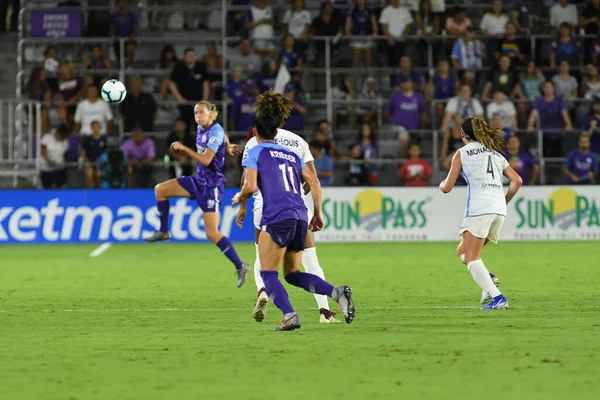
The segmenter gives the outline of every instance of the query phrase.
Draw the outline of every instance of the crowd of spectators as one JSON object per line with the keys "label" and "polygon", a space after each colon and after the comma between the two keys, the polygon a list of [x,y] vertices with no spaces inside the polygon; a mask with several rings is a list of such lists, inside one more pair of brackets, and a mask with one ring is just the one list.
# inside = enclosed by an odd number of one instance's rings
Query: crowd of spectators
{"label": "crowd of spectators", "polygon": [[[178,116],[166,141],[179,140],[193,147],[193,102],[197,100],[230,100],[228,132],[248,138],[254,119],[254,100],[260,92],[274,88],[281,65],[288,69],[292,77],[283,90],[295,107],[284,128],[306,134],[323,184],[376,185],[379,181],[384,137],[393,139],[397,145],[394,157],[404,159],[395,182],[408,186],[426,186],[435,172],[432,163],[448,170],[452,155],[461,146],[460,121],[469,116],[478,116],[504,131],[507,142],[506,157],[528,184],[539,183],[540,169],[537,161],[542,156],[558,162],[567,155],[562,173],[554,176],[555,182],[587,183],[596,182],[600,149],[600,40],[600,0],[524,0],[517,2],[491,0],[486,8],[466,8],[472,0],[392,0],[382,9],[365,0],[322,2],[315,13],[307,9],[304,0],[294,0],[288,9],[273,7],[269,0],[235,0],[231,5],[248,5],[248,11],[228,11],[228,34],[243,37],[223,58],[214,42],[209,42],[202,56],[191,46],[178,55],[173,45],[167,43],[157,55],[157,68],[171,72],[158,78],[154,93],[145,92],[141,77],[134,75],[127,80],[128,96],[118,108],[118,120],[108,105],[98,99],[98,88],[109,75],[95,72],[122,66],[136,68],[136,36],[139,31],[138,12],[122,0],[112,14],[89,15],[91,20],[106,20],[106,32],[89,23],[88,35],[115,38],[111,51],[97,44],[78,66],[66,60],[55,46],[47,47],[43,64],[33,68],[23,96],[43,102],[42,129],[52,137],[42,142],[47,154],[64,149],[64,142],[80,147],[81,151],[65,150],[66,156],[88,163],[101,158],[100,145],[90,146],[88,139],[115,133],[117,121],[131,137],[121,145],[126,166],[124,185],[152,186],[152,161],[164,160],[153,142],[166,139],[144,135],[155,132],[155,120],[162,101],[171,98],[178,103]],[[312,94],[305,87],[322,88],[325,83],[320,74],[303,71],[307,67],[324,67],[325,43],[312,37],[330,36],[332,66],[342,66],[340,52],[348,46],[356,72],[353,76],[335,75],[332,88],[325,88],[335,102],[333,121],[319,122],[314,130],[307,112]],[[171,177],[191,173],[191,160],[166,150]],[[182,29],[206,29],[206,16],[198,2],[185,2],[199,12],[193,25],[186,11]],[[440,129],[439,154],[431,154],[426,129]],[[86,169],[85,182],[88,187],[101,187],[99,171]],[[534,50],[524,34],[549,33],[555,39],[541,40]],[[52,127],[47,114],[52,107],[58,109],[60,127]],[[335,130],[358,131],[356,139],[345,140],[334,134]],[[378,66],[391,68],[388,82],[375,77]],[[150,29],[160,29],[161,13],[149,14]],[[62,171],[56,159],[48,156],[46,167]],[[543,135],[542,153],[537,152],[537,134]],[[123,60],[118,38],[126,38]],[[359,106],[343,103],[349,100],[365,100]],[[226,83],[222,82],[224,68],[227,73]],[[61,184],[62,172],[54,178]],[[81,140],[65,139],[74,134]],[[167,3],[157,0],[150,5]]]}

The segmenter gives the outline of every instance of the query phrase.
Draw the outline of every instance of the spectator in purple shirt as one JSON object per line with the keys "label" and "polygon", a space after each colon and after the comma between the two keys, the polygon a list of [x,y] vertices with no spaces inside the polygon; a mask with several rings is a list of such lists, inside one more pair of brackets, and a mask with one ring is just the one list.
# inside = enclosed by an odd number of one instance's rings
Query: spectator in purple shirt
{"label": "spectator in purple shirt", "polygon": [[223,89],[224,95],[225,100],[236,100],[244,96],[244,87],[246,83],[243,78],[244,72],[243,67],[237,66],[234,70],[231,79],[228,79]]}
{"label": "spectator in purple shirt", "polygon": [[261,93],[270,89],[274,88],[275,83],[279,69],[277,61],[273,59],[270,59],[265,62],[261,71],[258,75],[256,79],[257,85]]}
{"label": "spectator in purple shirt", "polygon": [[120,45],[119,38],[128,38],[133,40],[138,28],[138,22],[135,12],[127,9],[127,0],[119,0],[119,7],[117,11],[112,14],[110,18],[110,26],[111,36],[114,41],[114,50],[116,59],[120,61]]}
{"label": "spectator in purple shirt", "polygon": [[563,99],[555,96],[554,82],[546,81],[542,86],[543,97],[538,98],[534,101],[532,109],[530,113],[528,124],[528,131],[534,133],[536,125],[541,130],[551,130],[551,132],[544,132],[544,155],[551,157],[560,157],[562,148],[563,131],[569,132],[573,130],[571,119],[567,110],[567,106]]}
{"label": "spectator in purple shirt", "polygon": [[593,113],[586,122],[584,128],[584,132],[581,134],[590,138],[591,145],[590,150],[598,157],[600,157],[600,99],[596,98],[593,103]]}
{"label": "spectator in purple shirt", "polygon": [[401,154],[404,158],[407,154],[408,146],[410,138],[417,141],[420,137],[420,133],[414,132],[408,133],[407,131],[420,129],[422,116],[425,110],[424,97],[419,93],[414,91],[412,81],[404,77],[400,83],[401,92],[395,92],[388,101],[387,112],[391,115],[394,132],[399,135],[401,146]]}
{"label": "spectator in purple shirt", "polygon": [[[438,63],[438,67],[427,84],[425,91],[425,96],[426,100],[431,100],[432,98],[436,100],[445,100],[455,96],[457,91],[459,82],[451,70],[449,62],[446,60],[440,60]],[[444,115],[445,105],[441,103],[436,105],[436,126],[439,126]]]}
{"label": "spectator in purple shirt", "polygon": [[254,125],[256,109],[254,104],[259,93],[255,81],[248,81],[244,89],[244,96],[234,101],[232,107],[231,120],[230,122],[231,130],[245,132],[251,129]]}
{"label": "spectator in purple shirt", "polygon": [[284,96],[290,100],[293,107],[290,114],[289,118],[285,122],[282,128],[293,132],[299,135],[304,136],[302,133],[304,129],[304,115],[306,111],[305,103],[301,100],[297,94],[295,84],[293,83],[288,83],[284,90]]}
{"label": "spectator in purple shirt", "polygon": [[391,77],[391,83],[394,88],[398,90],[402,79],[406,78],[413,82],[413,90],[421,90],[421,75],[416,71],[412,69],[412,64],[411,59],[407,56],[402,56],[399,64],[399,68]]}
{"label": "spectator in purple shirt", "polygon": [[151,188],[152,164],[156,155],[154,142],[151,138],[145,137],[141,128],[137,127],[132,133],[132,137],[126,140],[122,146],[122,151],[129,161],[128,172],[128,186],[131,188]]}
{"label": "spectator in purple shirt", "polygon": [[352,38],[350,45],[353,49],[353,66],[356,68],[361,67],[364,58],[366,68],[372,68],[372,63],[374,42],[372,38],[378,35],[378,24],[375,14],[372,9],[368,8],[365,0],[356,0],[354,5],[348,12],[345,24],[345,33],[348,38]]}
{"label": "spectator in purple shirt", "polygon": [[531,184],[531,185],[535,184],[539,173],[539,166],[533,157],[529,152],[520,149],[520,139],[516,136],[510,136],[507,141],[507,150],[504,155],[508,161],[510,166],[521,176],[524,185]]}
{"label": "spectator in purple shirt", "polygon": [[598,173],[598,159],[594,154],[590,152],[590,140],[588,136],[583,135],[579,137],[578,149],[572,150],[567,156],[564,166],[564,172],[567,178],[567,183],[572,184],[595,184]]}
{"label": "spectator in purple shirt", "polygon": [[572,30],[569,24],[565,22],[560,25],[559,38],[557,41],[552,42],[552,51],[550,57],[550,66],[553,68],[557,68],[562,61],[566,61],[572,66],[576,66],[583,65],[584,55],[582,51],[580,42],[572,38]]}

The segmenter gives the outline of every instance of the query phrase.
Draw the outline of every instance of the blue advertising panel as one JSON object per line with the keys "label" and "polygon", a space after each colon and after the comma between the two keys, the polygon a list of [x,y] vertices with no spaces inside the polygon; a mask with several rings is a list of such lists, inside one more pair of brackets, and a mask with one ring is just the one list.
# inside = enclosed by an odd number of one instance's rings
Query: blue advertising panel
{"label": "blue advertising panel", "polygon": [[[159,226],[159,222],[153,190],[0,190],[0,244],[13,243],[85,243],[108,242],[139,242]],[[175,198],[170,200],[170,227],[173,241],[186,242],[208,241],[205,233],[202,210],[199,209],[195,201],[183,198]],[[246,218],[243,229],[239,229],[234,222],[239,207],[231,207],[231,199],[238,190],[226,188],[220,210],[220,231],[234,241],[254,242],[254,231],[251,210]],[[247,209],[252,210],[251,199]]]}

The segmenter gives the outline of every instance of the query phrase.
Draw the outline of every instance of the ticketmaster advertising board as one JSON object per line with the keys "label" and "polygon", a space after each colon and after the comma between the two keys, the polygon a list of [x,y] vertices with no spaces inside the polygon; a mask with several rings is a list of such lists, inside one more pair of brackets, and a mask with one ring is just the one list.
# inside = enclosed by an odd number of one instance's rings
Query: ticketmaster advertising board
{"label": "ticketmaster advertising board", "polygon": [[[1,190],[0,195],[0,244],[19,243],[63,243],[138,242],[159,225],[153,190],[68,190],[52,191],[30,190]],[[323,213],[325,221],[325,230],[317,234],[317,240],[323,242],[418,241],[459,241],[458,232],[466,204],[467,188],[459,187],[446,196],[436,188],[323,188]],[[508,213],[500,240],[600,240],[600,186],[559,187],[524,187],[508,207]],[[193,201],[186,199],[171,199],[170,222],[173,241],[188,242],[207,241],[202,218],[202,212]],[[236,207],[231,207],[231,199],[237,190],[227,188],[221,207],[220,231],[236,242],[253,242],[254,236],[251,214],[241,230],[235,226]]]}

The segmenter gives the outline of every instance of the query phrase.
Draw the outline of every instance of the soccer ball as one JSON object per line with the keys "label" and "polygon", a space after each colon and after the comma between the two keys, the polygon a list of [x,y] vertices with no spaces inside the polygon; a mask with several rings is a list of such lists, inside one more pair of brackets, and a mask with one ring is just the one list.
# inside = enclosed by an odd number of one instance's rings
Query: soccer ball
{"label": "soccer ball", "polygon": [[125,85],[119,80],[112,79],[105,82],[101,89],[101,95],[104,101],[110,104],[116,104],[121,102],[125,99],[127,92]]}

